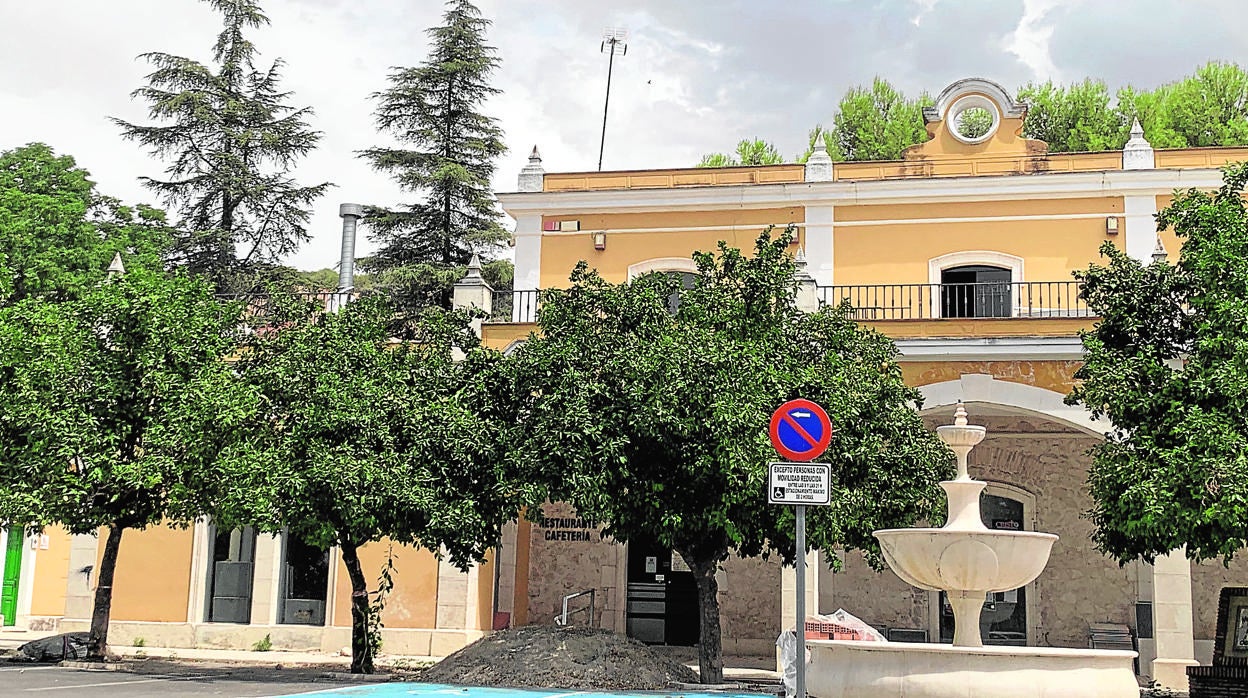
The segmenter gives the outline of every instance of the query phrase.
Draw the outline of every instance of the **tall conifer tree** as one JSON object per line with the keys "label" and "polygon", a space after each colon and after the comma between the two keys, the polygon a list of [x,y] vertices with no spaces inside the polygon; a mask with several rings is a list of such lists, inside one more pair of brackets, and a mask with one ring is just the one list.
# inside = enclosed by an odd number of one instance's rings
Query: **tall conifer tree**
{"label": "tall conifer tree", "polygon": [[[375,169],[390,174],[403,189],[424,199],[392,209],[370,207],[366,218],[381,249],[365,266],[382,275],[381,284],[390,288],[397,300],[408,305],[448,305],[451,287],[475,251],[489,257],[507,237],[491,193],[490,180],[495,168],[494,159],[506,151],[497,121],[479,111],[483,102],[499,91],[487,81],[499,63],[495,49],[485,44],[485,32],[491,23],[467,0],[448,0],[443,25],[428,29],[432,42],[428,59],[418,67],[395,69],[389,77],[390,87],[374,95],[378,103],[376,117],[378,128],[408,147],[373,147],[360,153]],[[493,281],[510,280],[509,264],[487,265],[487,279],[493,271]]]}
{"label": "tall conifer tree", "polygon": [[301,186],[289,175],[297,160],[313,149],[322,135],[307,124],[312,109],[288,106],[289,93],[279,89],[281,59],[274,61],[266,70],[255,67],[256,49],[243,33],[270,23],[255,0],[204,0],[223,15],[224,27],[213,48],[213,66],[166,53],[142,54],[156,69],[147,76],[148,84],[132,94],[149,102],[149,115],[157,125],[138,125],[114,118],[127,139],[135,140],[169,163],[165,171],[168,179],[142,178],[180,217],[181,234],[175,244],[175,255],[191,271],[211,278],[221,291],[242,291],[258,282],[261,272],[308,240],[309,207],[331,184]]}

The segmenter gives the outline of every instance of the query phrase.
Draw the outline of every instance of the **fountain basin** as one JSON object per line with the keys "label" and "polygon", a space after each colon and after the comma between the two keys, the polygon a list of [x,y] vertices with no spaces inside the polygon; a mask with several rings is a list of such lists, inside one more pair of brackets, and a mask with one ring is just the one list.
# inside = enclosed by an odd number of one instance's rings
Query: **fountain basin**
{"label": "fountain basin", "polygon": [[914,586],[930,590],[994,592],[1013,590],[1031,582],[1039,575],[1047,563],[1051,549],[1059,536],[1036,532],[980,530],[974,531],[928,528],[878,530],[874,532],[887,563],[901,579]]}
{"label": "fountain basin", "polygon": [[956,647],[946,644],[807,640],[811,658],[807,673],[807,691],[812,698],[960,698],[996,696],[1015,698],[1139,698],[1139,688],[1132,668],[1136,652],[1038,647]]}

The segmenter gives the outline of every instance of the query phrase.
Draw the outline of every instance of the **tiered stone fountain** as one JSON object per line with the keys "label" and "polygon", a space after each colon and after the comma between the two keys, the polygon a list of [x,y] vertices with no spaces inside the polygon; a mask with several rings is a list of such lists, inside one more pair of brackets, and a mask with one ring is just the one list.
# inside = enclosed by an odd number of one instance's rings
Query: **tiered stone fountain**
{"label": "tiered stone fountain", "polygon": [[896,529],[875,531],[887,563],[901,579],[919,588],[947,593],[956,622],[953,644],[808,640],[810,659],[807,678],[808,693],[815,698],[961,698],[996,696],[1015,698],[1136,698],[1140,693],[1133,671],[1134,652],[1042,647],[984,647],[980,633],[980,617],[986,593],[1012,590],[1030,583],[1040,574],[1058,537],[1048,533],[989,530],[980,518],[980,495],[987,483],[971,479],[966,468],[969,452],[985,438],[985,427],[969,425],[964,407],[959,403],[953,425],[937,427],[938,436],[957,454],[958,472],[956,480],[941,482],[949,501],[949,519],[943,528]]}

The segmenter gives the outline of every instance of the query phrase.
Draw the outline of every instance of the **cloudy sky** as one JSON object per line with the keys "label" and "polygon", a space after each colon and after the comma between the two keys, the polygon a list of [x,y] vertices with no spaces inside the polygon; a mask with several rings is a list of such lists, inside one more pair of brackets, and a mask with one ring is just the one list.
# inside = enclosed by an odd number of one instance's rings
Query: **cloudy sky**
{"label": "cloudy sky", "polygon": [[[1176,79],[1209,59],[1248,63],[1248,3],[1243,0],[510,0],[480,0],[481,11],[495,22],[488,36],[503,61],[494,83],[503,91],[485,110],[500,119],[510,151],[499,163],[495,189],[510,191],[532,145],[539,145],[547,172],[595,169],[607,62],[598,47],[604,27],[627,27],[629,50],[615,65],[604,169],[690,166],[705,152],[730,149],[743,135],[770,139],[789,158],[803,149],[808,128],[829,120],[844,89],[882,75],[908,93],[934,93],[957,78],[983,75],[1013,89],[1032,80],[1102,78],[1114,89],[1126,83],[1145,88]],[[106,192],[132,202],[153,199],[136,182],[139,175],[159,175],[162,165],[120,138],[107,116],[143,122],[146,108],[128,98],[149,69],[136,55],[156,50],[206,60],[221,20],[198,0],[0,0],[0,150],[39,140],[77,158]],[[390,67],[418,65],[428,52],[425,28],[440,22],[442,7],[438,0],[262,0],[273,25],[253,34],[264,60],[285,59],[285,86],[294,92],[294,103],[314,107],[313,125],[325,134],[318,150],[301,163],[297,175],[304,182],[333,181],[337,186],[315,206],[311,241],[287,262],[308,270],[337,264],[339,239],[338,203],[353,202],[391,205],[405,200],[396,188],[353,155],[359,149],[387,142],[373,128],[369,95],[384,88]],[[358,252],[372,251],[366,239]]]}

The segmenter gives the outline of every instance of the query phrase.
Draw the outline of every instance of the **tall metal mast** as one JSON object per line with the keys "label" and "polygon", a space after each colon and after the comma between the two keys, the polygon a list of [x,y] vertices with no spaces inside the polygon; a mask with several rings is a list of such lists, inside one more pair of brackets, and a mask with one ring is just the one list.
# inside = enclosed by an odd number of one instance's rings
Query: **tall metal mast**
{"label": "tall metal mast", "polygon": [[600,151],[598,161],[598,171],[602,170],[603,153],[605,146],[605,139],[607,115],[609,105],[610,89],[613,66],[613,59],[618,47],[622,56],[627,54],[627,30],[620,28],[606,28],[603,34],[603,40],[600,46],[600,52],[609,52],[608,72],[602,129],[602,134],[600,142]]}

